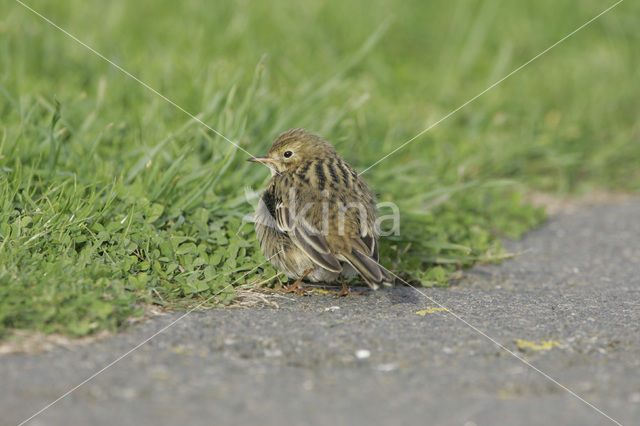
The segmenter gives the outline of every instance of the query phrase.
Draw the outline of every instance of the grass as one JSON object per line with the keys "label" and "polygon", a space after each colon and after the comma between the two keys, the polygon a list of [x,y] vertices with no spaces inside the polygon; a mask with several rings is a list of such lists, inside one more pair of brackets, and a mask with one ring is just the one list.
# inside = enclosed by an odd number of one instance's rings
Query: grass
{"label": "grass", "polygon": [[[252,225],[245,220],[269,176],[265,169],[245,162],[247,155],[14,2],[2,2],[0,12],[0,339],[16,327],[81,336],[103,329],[118,329],[128,317],[141,315],[144,302],[173,308],[230,303],[236,293],[228,284],[262,281],[276,273],[258,250]],[[235,2],[169,1],[51,2],[32,0],[27,3],[253,154],[264,153],[277,133],[291,127],[305,127],[326,137],[360,171],[607,7],[601,1],[537,2],[422,1]],[[639,5],[627,1],[365,174],[381,200],[397,202],[402,212],[401,236],[383,239],[382,262],[393,270],[424,285],[445,285],[453,272],[476,262],[500,259],[499,236],[517,237],[541,222],[545,214],[523,201],[528,188],[566,194],[601,189],[640,190],[640,98]]]}

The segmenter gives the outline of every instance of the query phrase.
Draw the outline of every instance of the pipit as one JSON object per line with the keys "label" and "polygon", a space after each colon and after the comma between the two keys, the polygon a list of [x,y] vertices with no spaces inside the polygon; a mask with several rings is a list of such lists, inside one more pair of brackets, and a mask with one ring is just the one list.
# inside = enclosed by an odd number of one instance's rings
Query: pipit
{"label": "pipit", "polygon": [[251,158],[247,161],[263,163],[270,168],[272,177],[263,193],[255,214],[255,227],[261,249],[266,257],[289,278],[297,280],[288,289],[301,294],[301,282],[304,277],[312,282],[335,282],[340,278],[342,285],[341,295],[349,294],[344,278],[354,277],[357,272],[371,288],[376,289],[382,284],[390,286],[394,282],[391,274],[378,263],[378,236],[375,228],[376,216],[375,199],[366,182],[337,153],[332,145],[321,138],[302,129],[292,129],[281,134],[274,142],[265,156]]}

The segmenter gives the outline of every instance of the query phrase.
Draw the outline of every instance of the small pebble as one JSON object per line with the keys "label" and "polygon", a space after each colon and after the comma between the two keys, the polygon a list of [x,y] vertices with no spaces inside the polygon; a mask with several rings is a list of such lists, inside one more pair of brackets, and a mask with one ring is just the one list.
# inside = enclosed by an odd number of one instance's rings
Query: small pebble
{"label": "small pebble", "polygon": [[361,350],[357,350],[355,353],[356,358],[361,359],[365,359],[369,358],[371,354],[369,350],[365,349],[359,349]]}

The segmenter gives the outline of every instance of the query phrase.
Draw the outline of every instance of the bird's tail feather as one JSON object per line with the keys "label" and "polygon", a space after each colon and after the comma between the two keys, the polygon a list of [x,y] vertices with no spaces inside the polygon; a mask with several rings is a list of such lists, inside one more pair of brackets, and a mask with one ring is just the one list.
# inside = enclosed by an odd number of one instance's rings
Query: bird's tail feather
{"label": "bird's tail feather", "polygon": [[370,257],[355,249],[352,249],[351,253],[347,256],[345,256],[350,265],[354,267],[372,289],[377,289],[380,285],[393,286],[393,277],[383,266]]}

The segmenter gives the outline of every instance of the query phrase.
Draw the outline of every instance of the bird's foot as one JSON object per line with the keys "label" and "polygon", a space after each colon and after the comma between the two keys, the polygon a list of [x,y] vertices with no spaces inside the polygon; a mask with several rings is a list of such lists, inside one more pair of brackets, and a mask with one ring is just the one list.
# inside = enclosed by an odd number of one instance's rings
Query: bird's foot
{"label": "bird's foot", "polygon": [[340,292],[336,294],[336,298],[338,298],[350,295],[362,295],[362,292],[354,292],[350,291],[345,282],[344,278],[341,273],[340,276],[341,281],[342,285],[342,288]]}
{"label": "bird's foot", "polygon": [[343,279],[342,283],[342,287],[341,291],[337,293],[335,297],[338,298],[347,296],[351,295],[352,296],[356,296],[361,295],[364,293],[360,291],[350,291]]}
{"label": "bird's foot", "polygon": [[302,282],[303,278],[311,272],[311,269],[306,269],[303,273],[294,283],[288,286],[281,290],[281,291],[286,293],[290,293],[294,292],[300,296],[306,295],[302,286]]}
{"label": "bird's foot", "polygon": [[300,279],[292,284],[281,288],[280,291],[286,293],[294,293],[294,291],[297,295],[301,296],[305,295],[305,293],[300,281]]}

